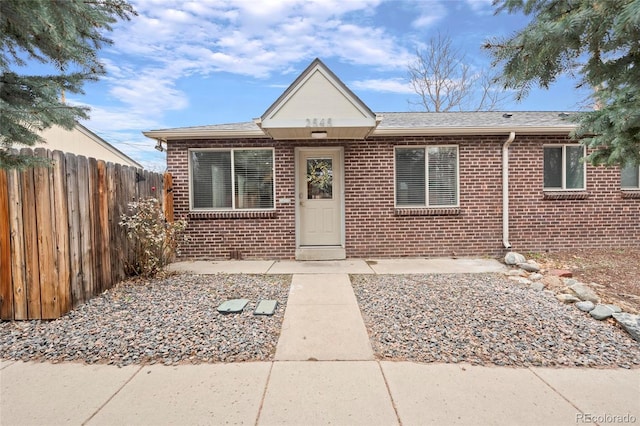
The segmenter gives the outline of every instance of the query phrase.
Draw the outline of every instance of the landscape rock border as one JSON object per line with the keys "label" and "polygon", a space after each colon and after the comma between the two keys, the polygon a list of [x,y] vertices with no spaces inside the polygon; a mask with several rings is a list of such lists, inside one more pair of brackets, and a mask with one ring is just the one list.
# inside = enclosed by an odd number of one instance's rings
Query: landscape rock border
{"label": "landscape rock border", "polygon": [[610,304],[602,304],[600,298],[591,286],[573,279],[571,271],[563,270],[543,270],[535,260],[527,259],[524,255],[510,250],[504,257],[504,263],[512,268],[504,273],[509,279],[529,286],[534,291],[542,291],[554,294],[560,303],[572,304],[581,311],[588,313],[593,319],[601,321],[612,317],[634,340],[640,342],[640,315],[624,312],[619,306]]}

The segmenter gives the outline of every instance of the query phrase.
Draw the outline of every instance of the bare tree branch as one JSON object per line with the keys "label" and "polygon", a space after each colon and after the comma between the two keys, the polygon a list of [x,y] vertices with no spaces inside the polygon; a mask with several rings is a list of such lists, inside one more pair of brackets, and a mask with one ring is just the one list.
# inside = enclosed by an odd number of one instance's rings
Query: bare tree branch
{"label": "bare tree branch", "polygon": [[419,99],[409,102],[428,112],[446,112],[454,110],[496,110],[506,98],[505,92],[500,90],[495,78],[485,73],[473,73],[465,58],[465,54],[453,46],[452,39],[448,36],[440,34],[430,39],[426,47],[416,50],[415,60],[408,65],[408,74],[411,86]]}

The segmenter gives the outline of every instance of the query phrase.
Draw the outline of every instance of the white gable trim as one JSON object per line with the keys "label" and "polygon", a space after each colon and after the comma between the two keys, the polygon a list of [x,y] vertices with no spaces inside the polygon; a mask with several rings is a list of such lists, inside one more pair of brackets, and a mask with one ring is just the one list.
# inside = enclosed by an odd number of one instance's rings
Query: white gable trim
{"label": "white gable trim", "polygon": [[311,132],[325,131],[328,139],[340,138],[364,138],[372,132],[380,121],[376,115],[332,72],[319,59],[315,59],[302,73],[266,111],[255,123],[267,134],[275,139],[288,139],[311,138]]}

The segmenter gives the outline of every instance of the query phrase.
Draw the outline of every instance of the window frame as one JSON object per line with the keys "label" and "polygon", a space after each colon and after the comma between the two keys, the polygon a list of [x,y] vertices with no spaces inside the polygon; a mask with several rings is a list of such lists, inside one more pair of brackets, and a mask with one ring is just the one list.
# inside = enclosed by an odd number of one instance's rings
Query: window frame
{"label": "window frame", "polygon": [[640,190],[640,165],[636,165],[635,167],[638,171],[638,181],[636,182],[636,186],[630,186],[632,187],[626,186],[622,186],[622,173],[623,167],[620,167],[620,189],[623,191],[636,191]]}
{"label": "window frame", "polygon": [[[570,143],[568,144],[543,144],[542,169],[542,181],[543,191],[548,192],[560,192],[558,191],[566,192],[583,192],[587,190],[587,161],[583,161],[583,184],[581,188],[566,188],[566,183],[567,179],[566,172],[566,147],[581,147],[583,151],[583,159],[586,159],[587,152],[585,146],[580,144]],[[545,152],[543,151],[547,148],[562,148],[562,169],[561,171],[562,187],[544,187],[545,174],[544,176],[545,171],[544,167],[545,163]]]}
{"label": "window frame", "polygon": [[[393,158],[394,162],[393,175],[394,201],[394,208],[399,209],[455,209],[460,207],[460,149],[458,144],[439,144],[437,145],[400,145],[394,146]],[[456,148],[456,199],[457,203],[454,205],[429,205],[429,157],[428,152],[429,148]],[[409,204],[398,204],[397,183],[397,161],[396,153],[398,149],[425,149],[425,177],[425,205]]]}
{"label": "window frame", "polygon": [[[275,147],[228,147],[226,148],[188,148],[187,152],[188,174],[189,200],[189,210],[193,212],[267,212],[276,210],[276,190],[275,167]],[[230,152],[231,172],[231,188],[232,192],[230,208],[194,208],[194,196],[192,176],[192,167],[191,152]],[[272,175],[273,179],[272,190],[272,195],[273,205],[269,208],[237,208],[235,196],[236,186],[235,166],[234,157],[234,152],[239,151],[258,151],[271,151],[272,161]]]}

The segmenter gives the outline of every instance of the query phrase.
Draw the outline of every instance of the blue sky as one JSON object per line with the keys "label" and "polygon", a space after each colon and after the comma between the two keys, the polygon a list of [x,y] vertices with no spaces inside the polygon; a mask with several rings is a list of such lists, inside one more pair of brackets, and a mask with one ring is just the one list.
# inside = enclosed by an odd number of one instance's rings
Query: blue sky
{"label": "blue sky", "polygon": [[[288,0],[171,1],[167,0],[132,0],[139,15],[130,21],[118,23],[109,37],[115,42],[99,51],[108,72],[100,81],[85,85],[85,95],[68,98],[72,102],[92,107],[91,119],[82,123],[146,167],[155,170],[164,170],[164,155],[153,150],[154,142],[140,134],[144,130],[247,121],[260,116],[311,61],[318,57],[375,112],[418,110],[408,102],[414,97],[407,80],[407,64],[414,58],[415,50],[440,32],[451,37],[455,45],[464,52],[470,66],[478,70],[489,67],[490,59],[480,48],[482,42],[493,36],[508,36],[526,25],[528,19],[522,15],[495,14],[490,0],[320,0],[316,1]],[[508,110],[579,110],[587,93],[574,90],[575,81],[563,77],[549,91],[535,90],[520,104],[510,98],[501,109]]]}

